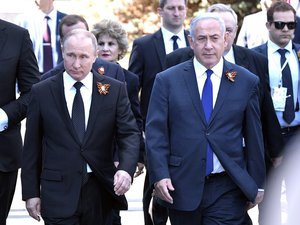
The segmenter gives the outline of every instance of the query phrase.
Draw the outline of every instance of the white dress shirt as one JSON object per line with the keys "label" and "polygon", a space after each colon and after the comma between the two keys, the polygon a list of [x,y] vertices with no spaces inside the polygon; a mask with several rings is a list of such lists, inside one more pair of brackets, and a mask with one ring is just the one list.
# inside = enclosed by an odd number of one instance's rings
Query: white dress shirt
{"label": "white dress shirt", "polygon": [[7,129],[8,127],[8,117],[4,110],[1,108],[0,109],[0,132],[1,132]]}
{"label": "white dress shirt", "polygon": [[[281,71],[280,54],[276,51],[281,48],[270,40],[267,42],[268,50],[268,64],[270,84],[271,89],[271,93],[274,88],[282,84],[282,76]],[[293,86],[294,107],[296,108],[296,103],[300,96],[299,93],[299,60],[297,54],[292,47],[292,41],[290,41],[288,45],[284,48],[289,51],[286,54],[286,60],[289,65],[291,71]],[[295,118],[291,124],[287,124],[283,118],[283,111],[276,111],[276,114],[281,127],[295,126],[300,124],[300,111],[295,112]]]}
{"label": "white dress shirt", "polygon": [[173,52],[173,44],[174,42],[172,38],[175,35],[179,36],[177,40],[178,48],[182,48],[187,46],[186,43],[186,41],[184,33],[184,29],[181,29],[181,31],[179,33],[175,34],[169,31],[163,27],[161,27],[161,31],[162,31],[165,48],[166,54]]}
{"label": "white dress shirt", "polygon": [[[220,61],[220,62],[212,68],[211,69],[213,72],[212,76],[211,74],[211,78],[213,89],[213,108],[214,106],[217,98],[220,85],[223,71],[223,65],[224,61],[222,57]],[[193,60],[194,64],[194,68],[196,73],[196,77],[198,88],[199,93],[200,95],[201,100],[202,98],[202,92],[206,78],[207,78],[206,72],[207,68],[206,68],[198,62],[195,56]],[[213,169],[212,173],[219,173],[224,171],[224,169],[218,159],[216,155],[213,153]]]}
{"label": "white dress shirt", "polygon": [[236,44],[243,47],[253,48],[262,44],[266,43],[269,37],[268,30],[266,27],[267,18],[266,11],[264,10],[259,12],[248,15],[244,17],[242,25],[237,38]]}
{"label": "white dress shirt", "polygon": [[[93,75],[94,74],[90,73],[81,81],[83,85],[80,89],[84,105],[85,117],[85,128],[87,128],[89,115],[92,97],[93,83]],[[72,115],[72,111],[73,103],[76,92],[76,90],[74,86],[73,86],[77,81],[72,78],[67,72],[64,72],[63,76],[64,88],[65,98],[70,117],[71,119]],[[87,172],[91,172],[92,171],[88,164],[87,165]]]}
{"label": "white dress shirt", "polygon": [[[27,13],[23,15],[18,18],[16,23],[20,26],[21,26],[27,29],[30,35],[30,37],[32,41],[34,52],[38,62],[39,70],[41,72],[43,72],[43,34],[45,33],[46,27],[46,20],[45,18],[46,14],[39,10],[36,10],[27,15]],[[51,11],[49,15],[47,15],[51,18],[48,20],[48,24],[51,32],[51,43],[53,59],[53,66],[55,67],[57,63],[58,56],[56,46],[56,42],[59,38],[58,34],[56,33],[57,15],[57,10],[55,9]]]}

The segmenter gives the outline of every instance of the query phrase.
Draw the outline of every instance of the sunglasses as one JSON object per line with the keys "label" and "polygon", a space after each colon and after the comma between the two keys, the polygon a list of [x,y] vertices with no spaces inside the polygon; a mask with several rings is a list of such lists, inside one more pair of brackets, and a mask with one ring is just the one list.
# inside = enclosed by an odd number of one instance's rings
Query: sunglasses
{"label": "sunglasses", "polygon": [[281,31],[287,24],[287,28],[290,30],[295,29],[297,23],[295,22],[288,22],[274,21],[275,22],[271,22],[269,23],[274,23],[276,29],[280,29]]}

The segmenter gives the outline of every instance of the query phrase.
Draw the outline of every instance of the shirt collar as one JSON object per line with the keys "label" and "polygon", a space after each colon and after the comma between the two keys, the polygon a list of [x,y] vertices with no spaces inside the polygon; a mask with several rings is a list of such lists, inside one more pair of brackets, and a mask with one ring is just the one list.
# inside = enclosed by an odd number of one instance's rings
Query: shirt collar
{"label": "shirt collar", "polygon": [[[279,46],[270,40],[269,39],[267,44],[268,46],[268,51],[272,53],[278,52],[277,51],[278,49],[282,49]],[[287,45],[286,45],[284,49],[288,50],[291,53],[293,49],[292,43],[291,39]]]}
{"label": "shirt collar", "polygon": [[169,31],[163,27],[161,27],[161,29],[164,39],[169,41],[170,39],[171,41],[172,36],[177,35],[180,41],[185,41],[184,29],[182,29],[176,34],[173,33]]}
{"label": "shirt collar", "polygon": [[[72,86],[77,82],[75,79],[74,79],[65,71],[63,74],[63,76],[64,86],[65,90],[70,90],[75,87]],[[89,73],[83,80],[79,81],[82,82],[84,87],[88,89],[91,93],[92,89],[93,79],[93,75],[90,71]]]}
{"label": "shirt collar", "polygon": [[[224,61],[223,56],[218,63],[212,68],[211,69],[216,76],[221,79],[223,71],[223,65]],[[199,62],[198,61],[195,56],[194,59],[193,59],[195,71],[197,71],[197,75],[198,74],[201,76],[205,74],[206,74],[206,72],[207,68],[206,68]]]}
{"label": "shirt collar", "polygon": [[228,61],[232,63],[235,63],[235,60],[234,53],[232,45],[230,49],[226,54],[225,56],[224,54],[224,58]]}

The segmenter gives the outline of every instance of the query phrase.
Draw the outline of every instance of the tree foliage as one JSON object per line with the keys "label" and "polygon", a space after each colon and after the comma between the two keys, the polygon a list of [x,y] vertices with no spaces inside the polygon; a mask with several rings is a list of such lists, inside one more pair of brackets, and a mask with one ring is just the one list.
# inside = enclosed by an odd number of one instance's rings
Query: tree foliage
{"label": "tree foliage", "polygon": [[[128,33],[129,39],[130,41],[145,34],[152,33],[158,29],[160,25],[160,19],[157,10],[158,4],[158,0],[155,1],[151,0],[118,0],[119,2],[114,9],[114,13],[119,20],[119,21],[123,23]],[[186,22],[186,28],[188,28],[190,21],[198,12],[202,12],[206,10],[210,5],[217,3],[230,4],[235,11],[238,15],[239,19],[239,25],[241,25],[242,20],[245,15],[259,11],[260,7],[259,0],[249,0],[245,1],[235,0],[188,0],[188,9]]]}

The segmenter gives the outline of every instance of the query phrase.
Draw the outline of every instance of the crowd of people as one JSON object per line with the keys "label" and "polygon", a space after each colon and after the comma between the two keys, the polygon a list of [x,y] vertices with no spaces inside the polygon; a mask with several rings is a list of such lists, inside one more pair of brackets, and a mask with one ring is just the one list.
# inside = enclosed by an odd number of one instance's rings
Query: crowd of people
{"label": "crowd of people", "polygon": [[[155,32],[138,38],[133,41],[128,68],[123,68],[118,62],[127,54],[129,46],[126,31],[120,22],[110,19],[104,19],[94,24],[91,29],[83,16],[61,12],[54,7],[54,0],[34,0],[40,12],[34,17],[20,17],[15,24],[0,19],[0,93],[0,225],[5,225],[14,194],[19,168],[21,172],[22,197],[29,215],[37,221],[43,220],[46,225],[122,225],[120,210],[129,209],[125,194],[134,183],[135,178],[146,171],[143,192],[144,225],[166,225],[168,220],[173,225],[253,225],[247,211],[258,205],[260,225],[270,225],[270,216],[274,225],[282,225],[281,202],[282,185],[284,180],[288,202],[292,203],[295,191],[294,179],[284,170],[295,150],[294,142],[300,127],[299,92],[300,58],[298,1],[274,0],[262,0],[263,11],[245,17],[239,34],[237,13],[227,4],[217,3],[193,18],[188,31],[184,25],[187,12],[187,0],[159,0],[157,12],[161,19],[161,27]],[[23,141],[20,131],[21,121],[26,118],[26,133]]]}

